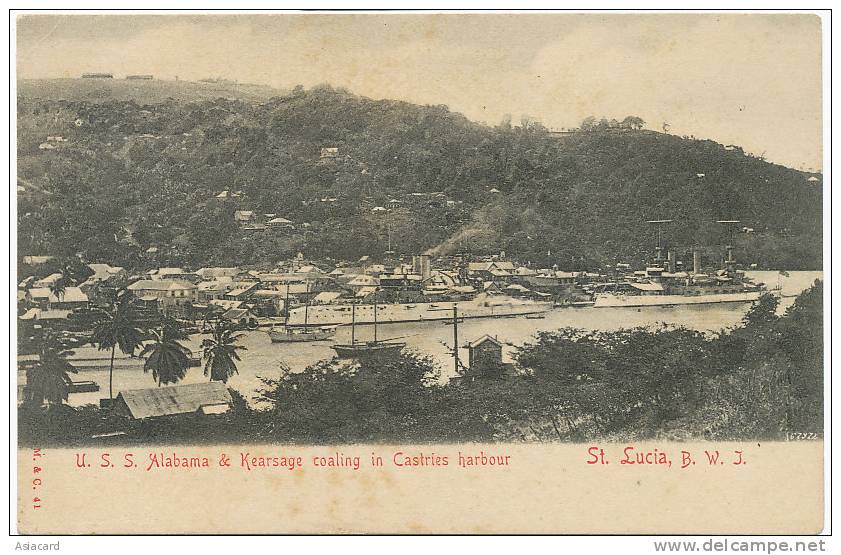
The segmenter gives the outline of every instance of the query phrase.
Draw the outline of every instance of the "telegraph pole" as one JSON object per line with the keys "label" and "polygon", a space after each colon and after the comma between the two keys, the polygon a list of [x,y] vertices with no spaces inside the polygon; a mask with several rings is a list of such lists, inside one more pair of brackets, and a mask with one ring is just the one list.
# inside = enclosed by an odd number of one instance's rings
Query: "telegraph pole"
{"label": "telegraph pole", "polygon": [[453,327],[454,335],[453,333],[454,343],[453,353],[454,361],[454,368],[456,373],[459,374],[459,356],[458,351],[459,347],[458,338],[458,316],[457,307],[455,304],[453,307]]}

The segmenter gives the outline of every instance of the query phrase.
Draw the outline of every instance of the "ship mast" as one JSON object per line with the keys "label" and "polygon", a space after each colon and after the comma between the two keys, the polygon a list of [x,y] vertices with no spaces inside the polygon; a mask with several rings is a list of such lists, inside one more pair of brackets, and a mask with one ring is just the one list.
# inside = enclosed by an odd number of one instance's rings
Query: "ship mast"
{"label": "ship mast", "polygon": [[670,223],[674,221],[670,219],[663,219],[661,220],[652,220],[646,221],[646,223],[653,224],[657,224],[657,230],[658,236],[656,250],[655,261],[659,267],[663,260],[662,253],[662,228],[663,224]]}
{"label": "ship mast", "polygon": [[724,262],[725,269],[727,270],[728,274],[732,274],[735,270],[736,259],[733,257],[734,245],[733,247],[734,229],[736,224],[741,222],[738,220],[717,220],[717,223],[727,225],[729,233],[728,243],[725,247],[726,251],[726,258]]}

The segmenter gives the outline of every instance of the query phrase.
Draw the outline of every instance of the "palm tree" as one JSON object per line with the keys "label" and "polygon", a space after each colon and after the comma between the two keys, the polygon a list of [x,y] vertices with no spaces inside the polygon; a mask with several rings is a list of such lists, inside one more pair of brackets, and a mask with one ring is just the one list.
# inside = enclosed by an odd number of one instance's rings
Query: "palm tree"
{"label": "palm tree", "polygon": [[67,285],[67,280],[63,275],[52,284],[51,284],[49,288],[51,294],[57,298],[58,302],[61,302],[65,294],[66,289]]}
{"label": "palm tree", "polygon": [[123,354],[132,354],[141,345],[143,338],[142,332],[137,326],[132,297],[126,290],[117,291],[106,309],[101,310],[103,316],[93,331],[89,342],[97,346],[99,350],[111,350],[109,374],[109,396],[113,401],[113,374],[115,351],[118,346]]}
{"label": "palm tree", "polygon": [[175,320],[169,318],[162,320],[160,330],[151,330],[152,342],[147,344],[140,353],[141,357],[148,356],[144,365],[144,373],[151,370],[153,378],[159,385],[176,383],[185,377],[190,364],[191,351],[178,341],[187,339],[187,334],[183,331]]}
{"label": "palm tree", "polygon": [[245,347],[236,344],[243,334],[234,333],[228,321],[220,320],[214,324],[211,338],[207,338],[202,341],[203,357],[206,362],[204,369],[204,375],[210,377],[210,381],[221,381],[225,384],[229,378],[238,372],[235,361],[240,361],[237,350],[245,350]]}
{"label": "palm tree", "polygon": [[73,381],[68,374],[79,372],[65,359],[73,353],[63,339],[52,331],[45,330],[41,336],[38,348],[38,360],[36,364],[26,371],[26,381],[24,402],[29,405],[39,407],[45,402],[49,405],[58,405],[67,400],[69,392],[69,384]]}

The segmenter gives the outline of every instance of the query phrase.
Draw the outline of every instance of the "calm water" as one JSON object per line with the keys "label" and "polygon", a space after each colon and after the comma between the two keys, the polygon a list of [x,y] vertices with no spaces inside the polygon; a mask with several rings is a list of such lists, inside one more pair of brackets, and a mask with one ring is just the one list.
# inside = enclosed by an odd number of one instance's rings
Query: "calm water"
{"label": "calm water", "polygon": [[[587,329],[604,330],[668,323],[705,331],[715,331],[736,325],[748,309],[748,304],[717,305],[668,308],[560,308],[547,313],[544,319],[531,320],[523,317],[467,320],[458,325],[459,343],[463,345],[486,334],[495,336],[505,344],[504,355],[509,358],[515,347],[528,342],[538,331],[551,330],[569,326]],[[278,378],[282,363],[297,372],[320,360],[333,357],[332,341],[303,344],[272,344],[267,334],[261,331],[245,332],[241,344],[248,348],[241,355],[238,374],[229,381],[229,386],[239,391],[249,399],[253,399],[263,384],[258,377]],[[379,337],[383,339],[402,336],[410,349],[431,356],[440,363],[444,381],[453,374],[453,362],[450,352],[453,342],[453,327],[442,322],[379,325]],[[101,392],[70,394],[69,404],[76,406],[98,402],[99,398],[108,396],[108,354],[91,347],[76,349],[77,357],[97,358],[97,368],[81,370],[75,380],[93,380],[101,386]],[[771,286],[782,285],[783,295],[796,295],[822,276],[821,272],[791,272],[789,277],[780,276],[776,271],[749,272],[755,280],[764,282]],[[114,390],[154,387],[151,375],[143,373],[141,360],[122,359],[114,369]],[[183,384],[205,381],[202,368],[190,368]],[[357,326],[357,340],[373,338],[372,326]],[[350,327],[338,328],[335,340],[342,343],[350,342]],[[186,345],[198,353],[201,339],[195,335]],[[795,299],[790,297],[782,299],[780,308],[783,312]],[[460,356],[467,360],[467,349],[460,349]]]}

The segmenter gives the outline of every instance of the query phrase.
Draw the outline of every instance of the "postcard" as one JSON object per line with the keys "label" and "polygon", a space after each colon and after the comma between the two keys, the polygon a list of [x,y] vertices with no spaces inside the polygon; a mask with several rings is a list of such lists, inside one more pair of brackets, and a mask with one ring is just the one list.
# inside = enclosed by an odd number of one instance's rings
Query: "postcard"
{"label": "postcard", "polygon": [[826,416],[824,124],[824,15],[819,13],[331,12],[21,12],[12,13],[16,251],[16,372],[11,372],[17,461],[17,532],[26,535],[186,534],[818,534],[826,529]]}

